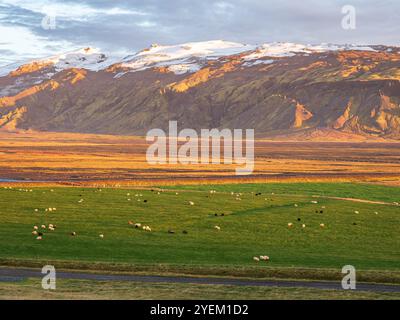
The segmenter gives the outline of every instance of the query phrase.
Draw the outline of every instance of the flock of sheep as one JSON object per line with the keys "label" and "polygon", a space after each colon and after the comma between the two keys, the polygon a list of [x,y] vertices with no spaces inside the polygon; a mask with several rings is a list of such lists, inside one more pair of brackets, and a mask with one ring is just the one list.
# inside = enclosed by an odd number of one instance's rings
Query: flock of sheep
{"label": "flock of sheep", "polygon": [[[38,240],[42,240],[44,236],[44,232],[47,230],[50,232],[54,232],[58,227],[54,224],[48,224],[47,226],[43,224],[41,225],[34,225],[32,233],[36,238]],[[131,221],[128,221],[128,225],[136,229],[141,230],[148,232],[152,232],[152,228],[150,226],[135,222]],[[270,257],[266,255],[262,255],[258,256],[254,256],[253,260],[257,262],[263,261],[270,262]],[[231,194],[235,200],[240,201],[242,200],[242,193],[231,192]],[[146,203],[148,200],[142,199],[143,195],[139,193],[134,195],[137,201]],[[44,209],[45,212],[53,212],[57,211],[57,208],[53,207],[49,207]],[[307,228],[306,224],[301,222],[301,218],[298,218],[297,221],[302,229]],[[292,222],[288,222],[287,227],[290,229],[294,228],[296,224]],[[32,189],[18,189],[18,191],[25,192],[32,192]],[[221,231],[221,227],[216,224],[213,228],[217,231]],[[195,206],[195,201],[189,201],[186,203],[190,206]],[[131,201],[131,194],[127,192],[126,196],[128,201]],[[326,227],[325,223],[320,223],[319,226],[322,230]],[[212,195],[217,193],[216,189],[208,192]],[[103,233],[99,233],[99,238],[103,239],[105,237]],[[315,213],[323,213],[324,210],[317,209]],[[69,234],[72,236],[77,236],[77,233],[74,231]],[[83,203],[85,199],[81,198],[77,203]],[[175,231],[169,228],[168,233],[175,233]],[[313,204],[318,204],[318,201],[314,200],[310,202]],[[251,193],[256,196],[261,196],[261,193]],[[298,204],[294,204],[295,209],[299,207]],[[185,234],[189,233],[185,230],[183,230],[184,235]],[[103,190],[99,189],[94,192],[100,192]],[[12,189],[12,187],[5,187],[5,189]],[[39,209],[34,209],[35,212],[39,212]],[[356,210],[354,213],[359,214],[360,212]],[[375,210],[375,214],[377,215],[380,213]],[[157,191],[158,196],[162,192]],[[326,209],[323,205],[320,209]],[[55,191],[52,188],[50,191],[51,192]],[[180,193],[175,192],[176,196]],[[151,192],[157,192],[152,189]],[[215,216],[219,216],[216,213]],[[222,213],[221,216],[225,216]],[[268,200],[267,198],[264,200]],[[272,199],[269,200],[273,201]]]}

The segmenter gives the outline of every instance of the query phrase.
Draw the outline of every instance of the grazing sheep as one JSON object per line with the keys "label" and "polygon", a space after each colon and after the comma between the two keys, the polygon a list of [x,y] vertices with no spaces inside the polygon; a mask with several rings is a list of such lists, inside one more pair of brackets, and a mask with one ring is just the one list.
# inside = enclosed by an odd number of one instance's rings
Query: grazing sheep
{"label": "grazing sheep", "polygon": [[305,228],[306,226],[306,224],[302,224],[302,228]]}
{"label": "grazing sheep", "polygon": [[41,225],[42,230],[43,229],[46,229],[46,225]]}
{"label": "grazing sheep", "polygon": [[38,209],[34,209],[35,212],[38,212]]}
{"label": "grazing sheep", "polygon": [[174,194],[179,195],[179,193],[177,192]]}
{"label": "grazing sheep", "polygon": [[259,257],[253,257],[253,260],[257,262],[261,261],[260,260]]}
{"label": "grazing sheep", "polygon": [[376,212],[375,211],[375,215],[378,215],[380,213]]}
{"label": "grazing sheep", "polygon": [[317,201],[311,201],[311,203],[315,204],[319,204],[318,203]]}
{"label": "grazing sheep", "polygon": [[354,211],[355,214],[359,214],[359,211]]}
{"label": "grazing sheep", "polygon": [[71,232],[71,236],[76,236],[77,235],[76,232]]}
{"label": "grazing sheep", "polygon": [[270,260],[269,256],[260,256],[260,260],[265,261],[269,261]]}
{"label": "grazing sheep", "polygon": [[173,230],[168,230],[168,233],[173,234],[176,232]]}
{"label": "grazing sheep", "polygon": [[47,228],[51,231],[55,231],[56,230],[52,227]]}
{"label": "grazing sheep", "polygon": [[35,239],[38,240],[42,240],[42,236],[39,236]]}
{"label": "grazing sheep", "polygon": [[218,226],[215,226],[214,228],[219,231],[222,229]]}
{"label": "grazing sheep", "polygon": [[130,196],[130,193],[127,193],[127,196]]}
{"label": "grazing sheep", "polygon": [[58,209],[54,208],[53,207],[53,211],[56,211]]}
{"label": "grazing sheep", "polygon": [[136,223],[135,226],[135,228],[140,228],[141,227],[141,223]]}
{"label": "grazing sheep", "polygon": [[35,225],[33,228],[34,230],[38,230],[38,226]]}
{"label": "grazing sheep", "polygon": [[193,206],[194,204],[194,202],[193,201],[189,201],[189,205]]}
{"label": "grazing sheep", "polygon": [[325,228],[325,224],[321,223],[320,226],[321,228]]}
{"label": "grazing sheep", "polygon": [[38,233],[35,229],[35,231],[32,231],[32,235],[38,235]]}
{"label": "grazing sheep", "polygon": [[128,221],[128,225],[133,225],[135,224],[131,221]]}
{"label": "grazing sheep", "polygon": [[293,204],[295,205],[293,206],[297,208],[299,206],[297,204]]}
{"label": "grazing sheep", "polygon": [[104,238],[104,234],[100,234],[99,236],[102,240]]}
{"label": "grazing sheep", "polygon": [[288,227],[291,228],[293,227],[293,223],[288,223]]}

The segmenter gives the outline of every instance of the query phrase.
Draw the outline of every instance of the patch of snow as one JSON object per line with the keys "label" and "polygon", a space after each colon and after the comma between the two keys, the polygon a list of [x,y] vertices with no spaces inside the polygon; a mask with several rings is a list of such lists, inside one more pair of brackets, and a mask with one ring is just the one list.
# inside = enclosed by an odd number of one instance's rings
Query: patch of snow
{"label": "patch of snow", "polygon": [[254,60],[266,57],[289,57],[293,56],[297,54],[301,54],[308,55],[312,53],[319,53],[333,51],[349,50],[370,51],[376,51],[370,47],[365,46],[349,45],[319,44],[321,45],[307,45],[291,43],[285,43],[276,42],[264,44],[259,47],[253,52],[245,56],[244,59],[246,61]]}
{"label": "patch of snow", "polygon": [[219,40],[215,41],[197,42],[193,42],[179,45],[169,46],[152,45],[150,48],[143,50],[132,56],[127,57],[122,66],[129,68],[133,71],[138,71],[153,67],[168,66],[171,71],[180,74],[188,72],[194,72],[201,68],[201,65],[210,60],[216,60],[220,58],[242,53],[248,51],[254,50],[255,46]]}
{"label": "patch of snow", "polygon": [[270,64],[274,63],[274,60],[268,59],[269,60],[264,60],[248,61],[244,62],[242,65],[246,67],[249,67],[262,64]]}

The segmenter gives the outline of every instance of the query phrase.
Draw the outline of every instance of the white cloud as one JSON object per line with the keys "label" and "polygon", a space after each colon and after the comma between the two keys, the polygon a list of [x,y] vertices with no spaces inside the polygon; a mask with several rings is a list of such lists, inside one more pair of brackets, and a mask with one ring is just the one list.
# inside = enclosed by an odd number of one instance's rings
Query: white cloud
{"label": "white cloud", "polygon": [[[4,65],[16,60],[20,60],[22,61],[41,57],[77,48],[73,44],[67,41],[60,40],[60,41],[49,40],[48,38],[35,35],[33,32],[26,28],[22,27],[0,25],[1,42],[0,45],[0,65]],[[1,51],[14,53],[11,61],[10,54],[5,55],[1,55]]]}
{"label": "white cloud", "polygon": [[45,0],[32,1],[20,0],[1,0],[5,4],[11,5],[37,13],[45,15],[54,16],[67,20],[82,21],[86,21],[92,18],[95,18],[99,16],[131,15],[137,15],[142,16],[147,14],[143,12],[131,9],[125,9],[117,7],[107,8],[96,8],[85,4],[56,2]]}

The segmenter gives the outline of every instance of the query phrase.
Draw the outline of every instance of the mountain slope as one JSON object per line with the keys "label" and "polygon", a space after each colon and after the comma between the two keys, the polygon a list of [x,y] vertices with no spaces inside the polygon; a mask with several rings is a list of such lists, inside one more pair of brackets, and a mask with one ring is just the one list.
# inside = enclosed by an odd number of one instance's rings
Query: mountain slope
{"label": "mountain slope", "polygon": [[111,58],[91,48],[23,65],[0,77],[0,127],[4,130],[30,130],[122,134],[144,134],[152,128],[168,129],[168,120],[177,120],[179,128],[254,128],[259,136],[295,134],[311,132],[340,132],[371,137],[400,139],[400,50],[396,47],[375,46],[369,47],[327,45],[310,46],[282,43],[265,44],[259,47],[222,41],[211,41],[173,46],[162,46],[154,45],[131,56],[120,59]]}

